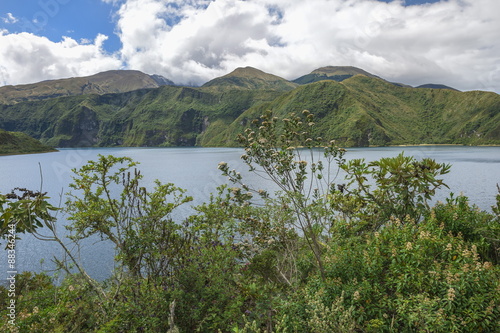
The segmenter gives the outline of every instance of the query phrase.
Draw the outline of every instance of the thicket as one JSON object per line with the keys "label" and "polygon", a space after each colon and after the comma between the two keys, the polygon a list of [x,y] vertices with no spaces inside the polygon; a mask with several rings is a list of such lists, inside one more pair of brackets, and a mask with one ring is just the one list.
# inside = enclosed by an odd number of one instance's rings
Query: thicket
{"label": "thicket", "polygon": [[[206,203],[195,207],[195,214],[176,221],[173,214],[178,207],[189,203],[192,199],[174,185],[157,183],[152,190],[141,185],[142,176],[131,159],[103,156],[77,170],[63,209],[69,216],[69,239],[60,239],[52,212],[57,209],[48,203],[45,194],[21,189],[0,197],[0,230],[5,239],[9,239],[9,225],[16,224],[18,233],[29,232],[44,240],[59,242],[67,257],[56,259],[60,269],[66,272],[64,281],[56,286],[48,275],[25,272],[16,276],[16,312],[15,326],[9,324],[7,305],[10,299],[5,288],[0,288],[0,330],[7,332],[495,332],[500,326],[500,272],[499,268],[500,216],[500,193],[492,213],[478,210],[462,196],[451,196],[444,202],[431,206],[429,202],[437,189],[445,185],[440,177],[450,171],[450,166],[427,159],[420,160],[404,155],[372,162],[346,159],[346,150],[313,135],[314,115],[306,111],[281,120],[267,112],[238,138],[246,150],[242,158],[250,169],[278,187],[278,191],[252,187],[239,172],[223,161],[217,166],[229,179],[231,185],[221,185]],[[93,235],[114,244],[116,251],[116,269],[108,280],[99,283],[88,275],[68,247]]]}

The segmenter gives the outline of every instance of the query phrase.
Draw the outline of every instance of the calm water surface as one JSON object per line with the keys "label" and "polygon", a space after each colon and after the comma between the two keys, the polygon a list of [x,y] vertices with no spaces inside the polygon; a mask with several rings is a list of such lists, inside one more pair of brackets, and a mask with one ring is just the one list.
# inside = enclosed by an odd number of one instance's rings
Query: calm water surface
{"label": "calm water surface", "polygon": [[[128,156],[141,163],[138,167],[144,176],[144,180],[147,186],[151,187],[155,178],[164,183],[170,182],[187,190],[187,194],[194,197],[194,204],[202,203],[213,193],[218,185],[227,182],[217,169],[218,162],[225,161],[233,168],[244,173],[247,169],[240,159],[244,150],[237,148],[94,148],[90,149],[63,149],[55,153],[8,156],[0,156],[0,193],[5,193],[16,187],[25,187],[31,189],[43,189],[51,198],[52,203],[56,206],[65,201],[64,193],[68,192],[73,168],[79,168],[89,160],[96,160],[99,154],[103,155]],[[423,147],[410,147],[356,148],[349,149],[346,158],[364,158],[369,161],[385,157],[394,157],[403,151],[408,155],[412,155],[418,158],[433,158],[439,162],[452,164],[451,173],[443,177],[450,188],[441,191],[437,196],[436,200],[444,200],[451,191],[457,194],[462,193],[482,209],[489,210],[495,202],[496,184],[500,182],[500,147],[427,146]],[[22,240],[18,241],[16,248],[17,270],[49,271],[54,268],[50,258],[63,255],[57,244],[40,241],[28,235],[21,235]],[[109,243],[99,242],[97,238],[84,243],[80,251],[80,257],[92,277],[101,280],[106,278],[113,269],[113,249]],[[0,252],[0,276],[3,281],[7,271],[7,256],[3,249]],[[269,188],[262,179],[250,174],[245,182],[260,188]],[[64,215],[58,214],[58,232],[64,234],[65,230],[63,226],[66,222]],[[177,213],[179,219],[191,212],[190,206],[182,207]]]}

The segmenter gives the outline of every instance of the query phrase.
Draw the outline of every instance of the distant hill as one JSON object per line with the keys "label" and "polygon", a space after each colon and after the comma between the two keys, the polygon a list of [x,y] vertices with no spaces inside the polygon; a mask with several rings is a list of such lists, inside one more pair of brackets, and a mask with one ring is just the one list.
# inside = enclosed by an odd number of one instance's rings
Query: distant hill
{"label": "distant hill", "polygon": [[445,85],[439,84],[424,84],[416,87],[417,88],[422,88],[439,89],[447,89],[456,91],[460,91],[456,89]]}
{"label": "distant hill", "polygon": [[328,66],[319,68],[313,71],[309,74],[302,76],[292,81],[293,82],[299,84],[307,84],[316,82],[324,80],[333,80],[339,82],[347,79],[359,74],[364,75],[370,77],[378,77],[361,69],[356,67],[348,66]]}
{"label": "distant hill", "polygon": [[11,154],[38,153],[56,151],[56,150],[41,143],[37,140],[32,138],[26,134],[17,132],[8,132],[0,129],[0,155]]}
{"label": "distant hill", "polygon": [[59,97],[92,94],[119,93],[148,88],[157,88],[163,85],[169,84],[173,84],[173,82],[159,75],[154,75],[150,76],[139,71],[129,70],[113,70],[96,74],[91,76],[54,80],[43,81],[38,83],[31,84],[0,87],[0,104],[12,104],[25,101],[40,100]]}
{"label": "distant hill", "polygon": [[246,67],[244,68],[239,68],[228,74],[205,83],[202,87],[206,88],[209,87],[215,87],[227,89],[227,88],[246,89],[271,90],[284,91],[288,91],[297,87],[298,85],[282,78],[281,77],[266,73],[260,70],[250,67]]}
{"label": "distant hill", "polygon": [[394,145],[403,144],[500,144],[500,95],[488,92],[461,92],[448,89],[419,89],[395,85],[373,75],[355,74],[355,70],[348,68],[344,72],[335,67],[326,67],[317,71],[318,75],[354,75],[341,81],[326,80],[300,85],[247,66],[210,81],[198,88],[166,85],[157,88],[136,90],[122,93],[88,94],[21,102],[10,105],[0,105],[0,128],[9,131],[23,132],[53,147],[111,146],[235,146],[235,136],[266,110],[271,110],[278,116],[284,117],[290,113],[308,109],[315,115],[317,135],[329,140],[333,139],[346,146]]}

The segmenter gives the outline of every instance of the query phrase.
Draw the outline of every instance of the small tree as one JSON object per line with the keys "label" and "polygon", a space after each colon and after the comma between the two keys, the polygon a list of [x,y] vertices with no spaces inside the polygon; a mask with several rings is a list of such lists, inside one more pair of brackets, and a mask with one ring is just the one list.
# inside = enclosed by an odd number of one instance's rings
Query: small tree
{"label": "small tree", "polygon": [[137,164],[127,157],[100,156],[98,161],[90,161],[79,170],[75,170],[74,182],[70,186],[73,190],[66,203],[66,210],[70,215],[68,219],[73,222],[67,228],[72,232],[71,239],[77,241],[95,235],[114,243],[117,249],[117,259],[122,265],[122,272],[137,278],[155,276],[170,276],[173,262],[180,257],[187,243],[189,236],[181,233],[179,224],[174,222],[171,215],[172,211],[179,206],[193,199],[184,195],[184,191],[171,184],[162,184],[156,180],[154,190],[150,191],[139,185],[142,176],[138,170],[129,170]]}
{"label": "small tree", "polygon": [[247,200],[252,198],[252,192],[258,194],[262,199],[274,202],[277,207],[289,212],[289,220],[287,224],[301,232],[316,261],[319,270],[324,278],[322,255],[324,238],[328,235],[332,222],[332,216],[329,212],[328,196],[338,173],[338,165],[342,164],[345,150],[336,146],[334,140],[325,144],[322,138],[313,136],[311,130],[314,125],[313,116],[309,111],[304,110],[301,115],[292,114],[281,121],[269,111],[253,122],[257,129],[246,129],[244,133],[239,136],[239,141],[245,148],[245,153],[242,158],[252,171],[277,185],[279,190],[273,199],[268,195],[268,191],[253,189],[243,183],[242,175],[235,170],[231,170],[226,163],[219,164],[219,169],[233,182],[239,184],[244,191],[236,192],[241,198]]}
{"label": "small tree", "polygon": [[438,177],[449,173],[450,165],[437,163],[434,159],[425,158],[420,161],[410,156],[406,156],[402,153],[393,158],[383,158],[379,160],[367,163],[364,159],[355,159],[341,165],[346,174],[346,184],[341,185],[331,193],[330,201],[333,209],[341,213],[344,218],[364,229],[375,231],[392,217],[403,221],[408,220],[419,221],[425,212],[430,211],[429,201],[434,196],[437,189],[448,186]]}

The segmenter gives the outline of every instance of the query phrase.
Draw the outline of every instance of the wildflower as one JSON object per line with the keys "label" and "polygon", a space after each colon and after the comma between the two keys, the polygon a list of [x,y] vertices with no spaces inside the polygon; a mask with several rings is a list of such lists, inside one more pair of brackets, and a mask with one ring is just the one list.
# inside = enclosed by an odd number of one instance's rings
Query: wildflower
{"label": "wildflower", "polygon": [[426,231],[421,231],[419,237],[421,239],[426,239],[430,238],[430,232]]}
{"label": "wildflower", "polygon": [[360,299],[360,295],[359,291],[356,290],[353,295],[353,299],[355,300],[359,300]]}
{"label": "wildflower", "polygon": [[477,249],[477,247],[474,243],[472,246],[472,251],[473,257],[475,261],[479,261],[479,255]]}
{"label": "wildflower", "polygon": [[37,307],[36,305],[33,309],[33,314],[37,314],[39,311],[38,305]]}
{"label": "wildflower", "polygon": [[74,288],[71,284],[68,288],[70,292],[74,291]]}
{"label": "wildflower", "polygon": [[448,243],[445,249],[445,251],[451,251],[452,249],[452,244],[450,243]]}
{"label": "wildflower", "polygon": [[411,242],[407,242],[406,245],[406,249],[408,250],[412,250],[413,249],[412,244]]}
{"label": "wildflower", "polygon": [[220,162],[218,165],[218,169],[221,170],[226,168],[227,164],[226,162]]}
{"label": "wildflower", "polygon": [[450,287],[447,292],[447,298],[449,301],[453,301],[455,299],[456,295],[455,289],[451,287]]}

